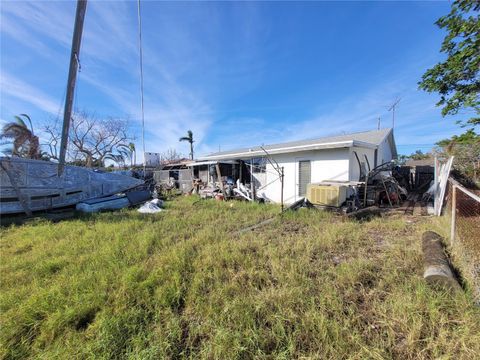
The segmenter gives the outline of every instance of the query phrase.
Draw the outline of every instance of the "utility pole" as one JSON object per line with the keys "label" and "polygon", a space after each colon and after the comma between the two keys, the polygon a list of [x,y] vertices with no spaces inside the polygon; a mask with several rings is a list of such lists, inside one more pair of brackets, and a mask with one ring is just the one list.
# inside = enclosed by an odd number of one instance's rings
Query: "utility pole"
{"label": "utility pole", "polygon": [[382,118],[378,117],[377,126],[377,130],[380,130],[380,127],[381,119]]}
{"label": "utility pole", "polygon": [[77,0],[77,4],[75,22],[73,35],[68,79],[67,84],[66,99],[65,103],[63,123],[59,159],[58,176],[62,175],[64,170],[68,140],[69,130],[73,105],[76,79],[78,70],[80,49],[85,14],[86,12],[87,0]]}
{"label": "utility pole", "polygon": [[394,128],[395,124],[395,111],[396,107],[400,101],[401,99],[402,98],[397,98],[393,104],[392,104],[388,110],[388,111],[392,111],[392,129]]}

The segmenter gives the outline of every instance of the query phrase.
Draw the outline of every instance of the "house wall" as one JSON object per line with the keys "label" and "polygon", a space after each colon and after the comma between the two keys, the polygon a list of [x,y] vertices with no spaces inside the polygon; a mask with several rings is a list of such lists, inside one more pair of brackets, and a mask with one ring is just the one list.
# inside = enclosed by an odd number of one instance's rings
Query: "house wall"
{"label": "house wall", "polygon": [[377,159],[378,165],[384,164],[383,163],[391,161],[393,158],[390,141],[390,136],[388,136],[379,144],[378,151]]}
{"label": "house wall", "polygon": [[[301,160],[311,160],[311,182],[314,183],[328,180],[349,181],[349,161],[350,153],[348,148],[341,148],[339,149],[327,149],[294,153],[273,155],[272,157],[279,165],[284,167],[284,200],[285,204],[290,204],[304,196],[298,196],[298,162]],[[257,193],[278,204],[281,200],[281,184],[277,173],[270,163],[267,163],[266,170],[266,184],[273,182]]]}
{"label": "house wall", "polygon": [[[369,168],[368,164],[370,165],[370,170],[374,168],[375,160],[375,149],[355,147],[349,149],[350,164],[349,165],[349,181],[360,181],[360,173],[361,173],[359,165],[354,152],[354,150],[357,154],[362,166],[365,165],[365,170],[368,174]],[[365,159],[365,155],[368,159],[368,163]]]}

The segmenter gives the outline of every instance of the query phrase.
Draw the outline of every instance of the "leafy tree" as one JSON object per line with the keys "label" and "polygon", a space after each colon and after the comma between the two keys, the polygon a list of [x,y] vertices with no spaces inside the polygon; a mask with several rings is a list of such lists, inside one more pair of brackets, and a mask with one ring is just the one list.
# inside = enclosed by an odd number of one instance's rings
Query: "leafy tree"
{"label": "leafy tree", "polygon": [[188,130],[187,135],[188,136],[181,137],[179,140],[180,142],[185,141],[189,142],[190,146],[190,157],[192,161],[194,158],[193,144],[194,142],[193,138],[193,134],[191,130]]}
{"label": "leafy tree", "polygon": [[419,160],[428,159],[432,157],[433,156],[429,153],[423,153],[422,150],[416,150],[415,152],[409,155],[399,155],[397,161],[397,162],[399,165],[403,165],[407,162],[406,161],[411,159],[414,160]]}
{"label": "leafy tree", "polygon": [[464,133],[460,135],[455,135],[448,139],[444,139],[436,143],[437,147],[435,150],[438,156],[442,157],[455,156],[453,167],[463,175],[475,182],[479,182],[480,178],[480,135],[476,133],[473,129],[469,129]]}
{"label": "leafy tree", "polygon": [[410,159],[415,160],[422,160],[427,159],[431,157],[431,155],[427,153],[423,153],[422,150],[417,150],[409,156]]}
{"label": "leafy tree", "polygon": [[[9,139],[8,143],[12,141],[13,148],[12,146],[11,154],[15,156],[37,159],[43,159],[43,154],[40,149],[39,138],[34,134],[32,121],[27,114],[21,114],[18,116],[14,116],[15,120],[4,125],[0,134],[0,139]],[[25,121],[28,121],[30,127],[28,127]]]}
{"label": "leafy tree", "polygon": [[464,133],[458,136],[457,135],[453,135],[450,139],[444,139],[436,143],[436,145],[440,146],[445,148],[456,144],[463,145],[472,145],[476,143],[480,142],[480,135],[476,134],[477,133],[473,129],[469,129]]}
{"label": "leafy tree", "polygon": [[426,71],[419,83],[419,88],[429,92],[437,92],[442,96],[436,106],[442,106],[442,116],[455,115],[463,108],[472,110],[477,114],[462,125],[475,124],[480,124],[480,101],[479,97],[480,87],[480,20],[479,16],[480,2],[472,0],[457,0],[453,3],[449,14],[440,18],[436,23],[441,29],[445,29],[447,34],[443,41],[440,51],[447,54],[447,59]]}
{"label": "leafy tree", "polygon": [[134,166],[136,163],[136,148],[134,143],[132,142],[131,141],[128,145],[129,151],[130,149],[131,156],[130,160],[131,166]]}

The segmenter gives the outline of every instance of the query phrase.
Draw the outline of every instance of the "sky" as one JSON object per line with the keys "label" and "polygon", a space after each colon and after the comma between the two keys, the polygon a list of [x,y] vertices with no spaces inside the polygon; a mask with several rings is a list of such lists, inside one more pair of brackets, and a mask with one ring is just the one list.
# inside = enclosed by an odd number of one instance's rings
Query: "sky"
{"label": "sky", "polygon": [[[401,99],[396,109],[394,133],[399,153],[408,155],[418,149],[428,151],[435,142],[464,131],[454,122],[467,114],[444,118],[435,103],[439,100],[438,94],[429,94],[419,90],[417,84],[425,70],[445,58],[438,50],[445,33],[433,23],[449,12],[450,2],[425,2],[158,2],[141,0],[143,41],[146,151],[161,152],[173,148],[185,155],[189,152],[188,144],[177,140],[189,130],[193,130],[196,156],[221,150],[377,129],[379,117],[382,128],[392,126],[392,114],[387,108],[397,99]],[[69,1],[2,1],[0,5],[1,58],[0,63],[0,124],[11,120],[15,114],[28,113],[36,130],[62,117],[76,4]],[[89,1],[85,21],[74,107],[103,116],[128,118],[137,148],[141,149],[140,75],[139,68],[137,1]]]}

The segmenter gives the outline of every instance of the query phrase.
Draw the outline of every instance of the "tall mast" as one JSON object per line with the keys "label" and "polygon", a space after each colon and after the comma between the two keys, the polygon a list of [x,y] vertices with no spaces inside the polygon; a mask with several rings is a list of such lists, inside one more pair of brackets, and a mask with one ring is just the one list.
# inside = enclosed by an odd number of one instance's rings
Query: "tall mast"
{"label": "tall mast", "polygon": [[67,85],[66,97],[61,140],[59,160],[58,173],[59,176],[63,174],[65,163],[70,123],[73,105],[76,79],[78,70],[80,49],[85,14],[86,12],[87,0],[77,0],[77,4],[75,22],[72,43],[70,63]]}

